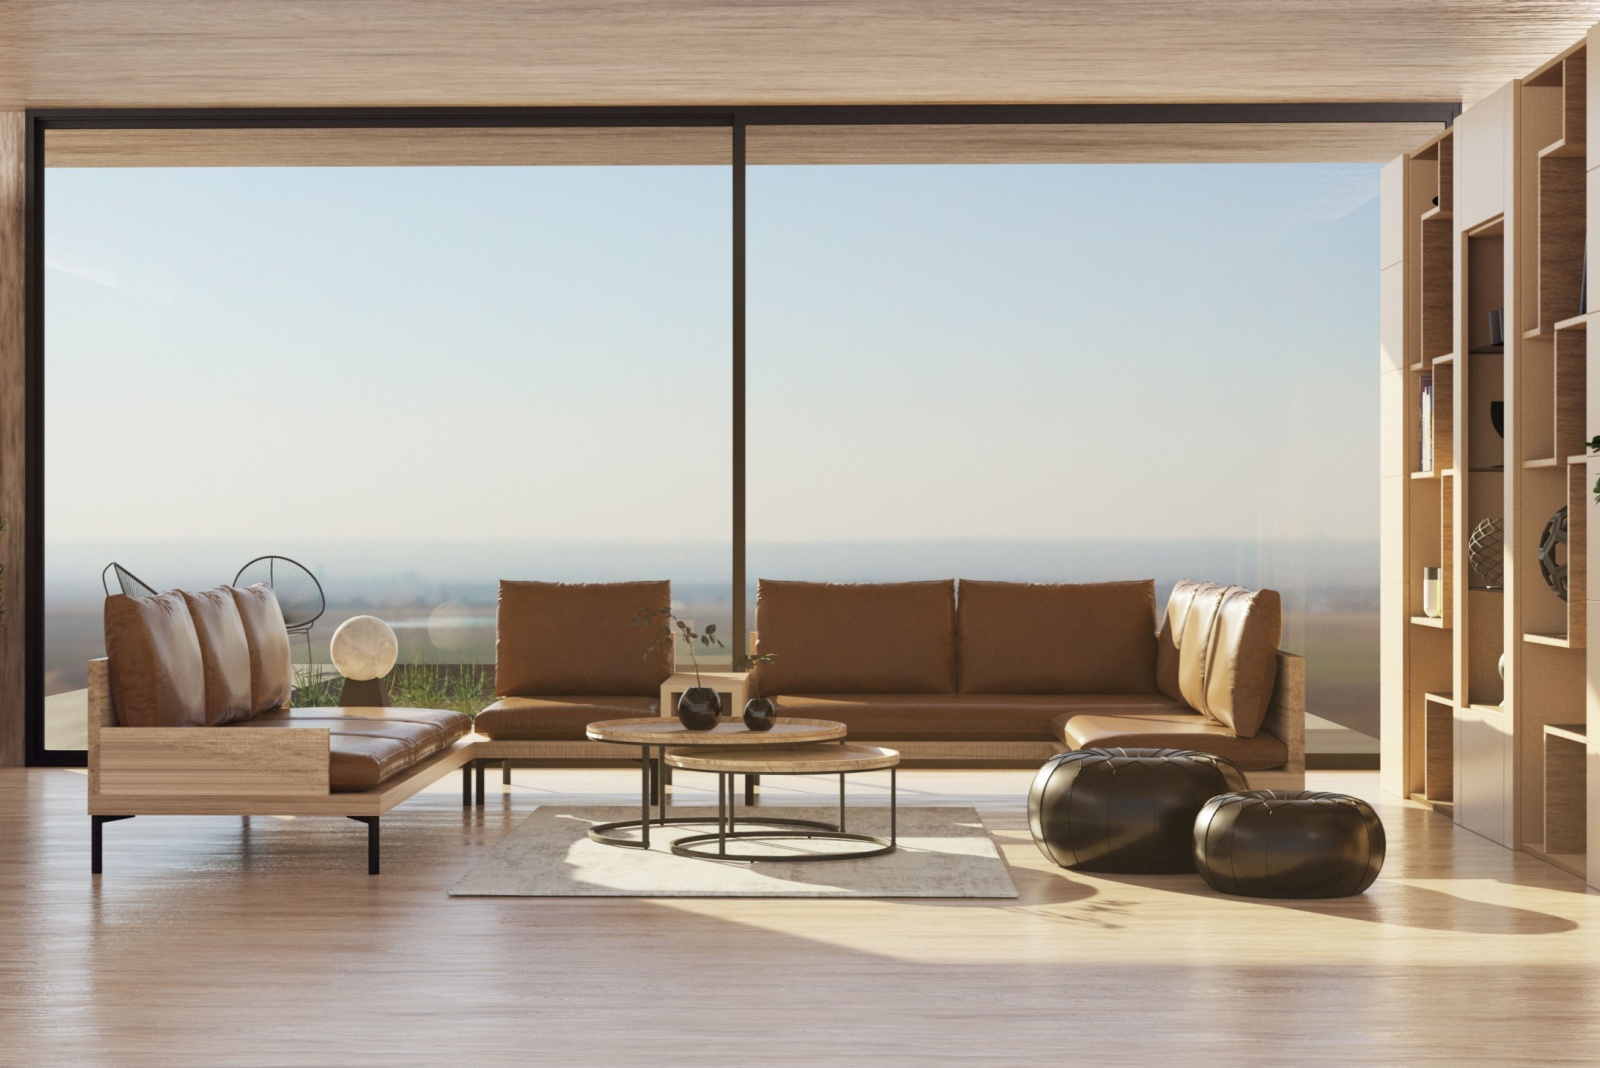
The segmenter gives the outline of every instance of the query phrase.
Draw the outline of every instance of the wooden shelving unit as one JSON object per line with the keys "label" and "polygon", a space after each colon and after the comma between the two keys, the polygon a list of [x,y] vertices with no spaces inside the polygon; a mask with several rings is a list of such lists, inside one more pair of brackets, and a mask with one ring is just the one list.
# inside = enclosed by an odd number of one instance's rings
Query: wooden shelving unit
{"label": "wooden shelving unit", "polygon": [[[1600,824],[1600,782],[1592,795],[1587,773],[1600,708],[1590,709],[1590,691],[1600,692],[1600,651],[1587,647],[1592,602],[1586,572],[1589,517],[1600,459],[1587,456],[1586,442],[1600,431],[1600,400],[1590,404],[1590,362],[1600,360],[1600,329],[1590,332],[1584,277],[1589,228],[1591,190],[1600,198],[1600,170],[1591,170],[1585,40],[1464,112],[1452,128],[1385,169],[1385,347],[1403,350],[1384,365],[1386,427],[1384,460],[1385,702],[1383,769],[1385,788],[1431,806],[1479,833],[1600,884],[1600,851],[1588,844],[1589,827]],[[1446,611],[1435,620],[1421,612],[1424,567],[1441,567],[1446,575]],[[1497,532],[1504,544],[1500,575],[1480,546]],[[1422,415],[1425,391],[1434,397],[1431,422]]]}

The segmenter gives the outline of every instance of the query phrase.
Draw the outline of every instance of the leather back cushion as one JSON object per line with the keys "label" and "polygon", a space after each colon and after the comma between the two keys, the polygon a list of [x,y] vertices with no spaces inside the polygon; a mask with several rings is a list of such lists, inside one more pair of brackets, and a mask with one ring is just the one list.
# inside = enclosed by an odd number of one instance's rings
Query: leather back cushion
{"label": "leather back cushion", "polygon": [[182,593],[194,623],[202,658],[206,707],[206,726],[216,726],[252,717],[250,657],[243,624],[233,598],[226,586],[198,593]]}
{"label": "leather back cushion", "polygon": [[1169,601],[1158,644],[1158,683],[1163,693],[1181,700],[1242,737],[1254,737],[1263,723],[1276,679],[1277,652],[1281,639],[1282,612],[1279,592],[1182,580],[1176,585]]}
{"label": "leather back cushion", "polygon": [[775,655],[775,661],[758,667],[756,685],[763,695],[847,693],[951,693],[955,691],[955,585],[953,580],[873,584],[833,584],[762,579],[758,585],[758,653]]}
{"label": "leather back cushion", "polygon": [[246,588],[228,587],[241,619],[248,647],[251,687],[250,703],[253,715],[288,706],[293,687],[289,640],[280,606],[272,589],[264,584],[256,584]]}
{"label": "leather back cushion", "polygon": [[575,584],[523,581],[501,581],[497,617],[496,694],[500,697],[558,695],[656,696],[673,669],[672,646],[652,649],[661,634],[659,625],[633,626],[640,611],[665,609],[672,599],[669,581]]}
{"label": "leather back cushion", "polygon": [[964,693],[1011,694],[1155,694],[1156,621],[1154,580],[1076,584],[1039,584],[961,580],[957,616],[960,691]]}
{"label": "leather back cushion", "polygon": [[205,726],[206,722],[206,687],[200,644],[188,606],[180,593],[172,592],[137,600],[118,593],[105,598],[104,627],[112,696],[119,725],[131,727]]}

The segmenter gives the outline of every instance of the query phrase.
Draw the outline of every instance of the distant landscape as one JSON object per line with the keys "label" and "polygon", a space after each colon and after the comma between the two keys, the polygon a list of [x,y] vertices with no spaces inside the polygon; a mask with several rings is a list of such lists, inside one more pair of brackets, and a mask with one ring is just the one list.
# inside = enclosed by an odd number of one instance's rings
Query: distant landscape
{"label": "distant landscape", "polygon": [[[388,621],[398,633],[404,663],[493,663],[496,587],[500,578],[588,581],[671,578],[677,612],[699,624],[716,623],[725,634],[731,625],[727,546],[701,543],[581,543],[439,542],[264,546],[211,542],[130,544],[50,544],[46,561],[46,694],[83,688],[86,660],[102,654],[100,570],[115,558],[156,588],[204,588],[231,580],[241,564],[262,552],[278,551],[307,563],[323,584],[330,605],[312,633],[312,660],[327,663],[327,642],[340,622],[353,615],[374,614]],[[1313,714],[1369,736],[1378,734],[1378,557],[1376,541],[1314,540],[1245,543],[1218,539],[1186,541],[1019,541],[989,540],[834,543],[752,543],[748,551],[750,625],[755,627],[756,579],[763,577],[834,581],[884,581],[944,577],[1059,582],[1154,577],[1161,601],[1178,578],[1193,577],[1280,589],[1285,602],[1285,647],[1308,657],[1308,708]],[[295,657],[305,659],[305,645],[295,642]]]}

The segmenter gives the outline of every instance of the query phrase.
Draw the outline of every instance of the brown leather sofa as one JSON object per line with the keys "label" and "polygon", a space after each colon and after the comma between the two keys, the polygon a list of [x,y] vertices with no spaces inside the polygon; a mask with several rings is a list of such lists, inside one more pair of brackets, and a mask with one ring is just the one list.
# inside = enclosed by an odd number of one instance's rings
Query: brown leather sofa
{"label": "brown leather sofa", "polygon": [[1175,747],[1215,753],[1234,761],[1258,787],[1303,786],[1304,662],[1278,650],[1282,614],[1277,593],[1185,581],[1176,587],[1158,631],[1154,581],[1051,585],[963,580],[941,581],[850,585],[764,580],[759,583],[755,652],[775,656],[756,670],[751,690],[774,700],[781,714],[846,722],[851,740],[895,746],[913,764],[962,766],[1026,765],[1067,749],[1099,747]]}
{"label": "brown leather sofa", "polygon": [[378,818],[391,807],[469,760],[471,720],[453,711],[406,708],[293,708],[288,637],[276,598],[266,585],[245,588],[222,587],[198,593],[175,591],[139,600],[119,594],[106,598],[104,621],[107,657],[90,663],[89,808],[93,825],[93,871],[100,871],[102,823],[143,814],[341,815],[368,823],[369,871],[378,870]]}

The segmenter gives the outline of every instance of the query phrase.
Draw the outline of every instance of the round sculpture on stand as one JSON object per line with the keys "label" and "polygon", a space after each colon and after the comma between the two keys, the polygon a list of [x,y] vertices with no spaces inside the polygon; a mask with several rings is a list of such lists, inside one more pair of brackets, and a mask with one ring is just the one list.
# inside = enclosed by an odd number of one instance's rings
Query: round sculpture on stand
{"label": "round sculpture on stand", "polygon": [[1029,794],[1029,827],[1041,852],[1056,865],[1078,870],[1129,873],[1179,873],[1194,871],[1193,822],[1204,804],[1217,794],[1246,788],[1245,776],[1229,760],[1211,754],[1175,749],[1080,749],[1057,755],[1045,763],[1036,776]]}
{"label": "round sculpture on stand", "polygon": [[1386,840],[1382,823],[1370,805],[1357,798],[1336,793],[1263,790],[1223,794],[1207,801],[1193,824],[1193,846],[1196,868],[1213,890],[1234,895],[1275,898],[1332,898],[1363,893],[1376,878],[1385,860]]}
{"label": "round sculpture on stand", "polygon": [[1552,515],[1545,526],[1538,547],[1538,560],[1542,576],[1553,593],[1564,601],[1568,601],[1568,570],[1569,514],[1567,506],[1563,506]]}
{"label": "round sculpture on stand", "polygon": [[1475,526],[1469,538],[1467,555],[1470,567],[1480,580],[1482,589],[1502,589],[1504,581],[1504,521],[1498,518],[1486,518]]}
{"label": "round sculpture on stand", "polygon": [[330,642],[330,656],[335,667],[345,679],[340,700],[342,706],[366,707],[387,705],[387,693],[382,680],[393,668],[398,658],[398,640],[388,624],[374,616],[363,615],[349,618],[337,628]]}

